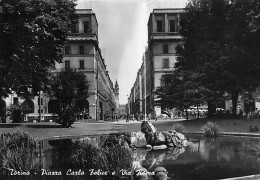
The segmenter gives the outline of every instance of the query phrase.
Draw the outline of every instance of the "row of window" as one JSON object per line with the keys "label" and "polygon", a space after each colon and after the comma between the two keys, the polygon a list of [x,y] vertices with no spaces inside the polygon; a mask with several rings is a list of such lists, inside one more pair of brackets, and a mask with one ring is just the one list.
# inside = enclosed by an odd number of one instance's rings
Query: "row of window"
{"label": "row of window", "polygon": [[[85,53],[85,49],[84,45],[79,45],[78,48],[78,54],[80,55],[84,55]],[[71,46],[70,45],[66,45],[65,48],[65,52],[64,50],[65,55],[70,55],[71,53]],[[164,44],[163,47],[163,53],[169,53],[169,48],[168,44]]]}
{"label": "row of window", "polygon": [[[168,32],[177,32],[176,20],[168,20]],[[163,25],[163,20],[158,20],[156,21],[157,23],[157,32],[165,32],[165,29]]]}
{"label": "row of window", "polygon": [[[177,26],[176,19],[172,19],[168,20],[168,32],[177,32]],[[90,26],[90,22],[88,21],[83,21],[82,24],[82,33],[90,33],[91,31]],[[160,19],[156,21],[157,23],[157,32],[164,32],[165,30],[164,26],[163,26],[164,24],[162,19]],[[71,33],[79,33],[79,23],[73,23],[71,26]]]}
{"label": "row of window", "polygon": [[[79,60],[79,69],[84,69],[85,67],[84,60]],[[65,69],[70,69],[71,68],[70,64],[70,60],[65,60]]]}
{"label": "row of window", "polygon": [[169,49],[168,44],[164,44],[163,47],[163,53],[169,53]]}
{"label": "row of window", "polygon": [[[82,60],[79,60],[79,69],[85,69],[85,63],[84,62],[86,61]],[[71,68],[70,61],[71,60],[66,60],[64,61],[65,63],[65,69],[70,69]],[[52,67],[50,68],[55,69],[55,64],[52,64]]]}
{"label": "row of window", "polygon": [[[80,55],[84,55],[85,53],[85,46],[83,45],[78,45],[78,54]],[[70,45],[66,45],[65,48],[64,54],[67,55],[71,55],[71,46]],[[169,53],[169,45],[168,44],[164,44],[163,47],[163,53]]]}
{"label": "row of window", "polygon": [[163,68],[169,68],[169,59],[167,58],[168,59],[163,59]]}
{"label": "row of window", "polygon": [[[19,104],[19,100],[18,97],[13,97],[13,104],[18,105]],[[43,105],[43,98],[41,98],[41,105]],[[40,103],[40,98],[38,98],[38,106]]]}
{"label": "row of window", "polygon": [[[91,32],[90,27],[90,22],[88,21],[84,21],[82,22],[82,26],[83,28],[82,33],[90,33]],[[73,23],[71,26],[71,33],[79,33],[79,23]]]}
{"label": "row of window", "polygon": [[161,78],[161,86],[168,86],[170,84],[171,78],[170,80],[169,76],[165,75],[162,75]]}
{"label": "row of window", "polygon": [[[79,45],[78,48],[78,54],[83,55],[85,54],[85,50],[84,45]],[[65,52],[64,50],[65,55],[70,55],[71,53],[71,49],[70,45],[66,45],[65,48]]]}

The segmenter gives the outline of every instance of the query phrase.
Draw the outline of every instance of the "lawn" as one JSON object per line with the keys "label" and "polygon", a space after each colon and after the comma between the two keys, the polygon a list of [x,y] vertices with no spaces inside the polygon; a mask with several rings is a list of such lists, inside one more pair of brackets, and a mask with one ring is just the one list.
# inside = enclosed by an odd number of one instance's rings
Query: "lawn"
{"label": "lawn", "polygon": [[[181,122],[184,126],[184,131],[187,132],[196,132],[200,131],[200,128],[208,122],[206,121],[210,121],[218,123],[217,124],[220,128],[220,132],[228,132],[247,133],[251,133],[249,128],[250,126],[254,127],[256,126],[259,128],[260,128],[260,119],[251,120],[243,119],[201,119],[197,120],[186,120]],[[260,131],[259,130],[256,132],[252,132],[255,133],[260,133]]]}

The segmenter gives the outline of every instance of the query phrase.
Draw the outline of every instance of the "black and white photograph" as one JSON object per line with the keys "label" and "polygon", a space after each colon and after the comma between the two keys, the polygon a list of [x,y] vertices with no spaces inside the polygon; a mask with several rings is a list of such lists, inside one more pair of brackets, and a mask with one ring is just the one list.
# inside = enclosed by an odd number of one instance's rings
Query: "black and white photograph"
{"label": "black and white photograph", "polygon": [[0,0],[0,180],[260,180],[260,0]]}

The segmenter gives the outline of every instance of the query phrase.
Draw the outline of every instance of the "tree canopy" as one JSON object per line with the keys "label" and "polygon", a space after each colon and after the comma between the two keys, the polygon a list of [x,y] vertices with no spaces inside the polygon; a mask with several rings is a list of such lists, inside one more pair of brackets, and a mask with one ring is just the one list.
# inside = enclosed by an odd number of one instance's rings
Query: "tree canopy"
{"label": "tree canopy", "polygon": [[[248,1],[244,0],[190,0],[184,12],[180,17],[180,27],[179,32],[183,39],[183,43],[177,46],[176,50],[177,58],[174,71],[176,75],[182,77],[178,86],[171,87],[175,90],[179,88],[179,92],[192,92],[196,90],[201,89],[200,95],[203,100],[210,103],[217,102],[224,99],[226,94],[230,94],[233,102],[233,113],[236,114],[236,109],[238,94],[247,91],[253,92],[260,84],[260,66],[259,55],[260,41],[259,36],[260,31],[259,27],[260,17],[260,2],[257,0],[252,0]],[[192,104],[198,99],[189,98]],[[189,84],[188,86],[184,84]]]}
{"label": "tree canopy", "polygon": [[29,93],[28,88],[32,89],[33,94],[35,95],[37,91],[42,90],[48,80],[50,66],[56,62],[61,62],[63,57],[63,49],[66,42],[67,32],[69,31],[71,23],[77,21],[77,16],[75,12],[75,2],[72,0],[0,0],[0,57],[0,94],[3,95],[9,94],[11,90],[17,93]]}
{"label": "tree canopy", "polygon": [[52,76],[51,87],[49,92],[51,99],[56,100],[58,105],[59,106],[54,113],[58,114],[58,123],[59,123],[64,127],[69,127],[76,119],[76,117],[78,113],[82,113],[89,105],[87,99],[89,96],[89,90],[90,82],[88,81],[86,76],[81,72],[76,72],[78,71],[71,69],[69,69],[65,71],[58,72],[58,74],[54,76]]}

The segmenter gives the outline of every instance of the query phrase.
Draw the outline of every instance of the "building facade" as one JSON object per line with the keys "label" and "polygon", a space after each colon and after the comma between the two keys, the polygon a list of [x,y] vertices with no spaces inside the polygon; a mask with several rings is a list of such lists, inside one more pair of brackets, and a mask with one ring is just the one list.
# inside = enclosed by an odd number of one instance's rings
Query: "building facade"
{"label": "building facade", "polygon": [[140,111],[144,114],[150,114],[154,116],[159,116],[164,108],[163,106],[155,106],[156,95],[154,93],[157,87],[164,86],[166,82],[165,78],[165,74],[166,74],[173,70],[176,59],[176,53],[175,49],[178,44],[182,43],[183,40],[178,31],[179,27],[179,22],[180,14],[185,11],[182,9],[155,9],[150,14],[148,22],[148,45],[143,57],[143,62],[141,67],[138,72],[137,77],[138,80],[136,80],[130,94],[128,103],[130,107],[131,114],[137,113],[137,106],[143,105]]}
{"label": "building facade", "polygon": [[[96,16],[91,9],[79,9],[76,11],[79,16],[79,21],[71,26],[71,30],[68,34],[67,43],[64,49],[64,55],[63,62],[53,64],[51,71],[52,74],[71,68],[76,69],[76,71],[83,72],[86,76],[90,83],[89,91],[90,95],[88,99],[89,105],[85,108],[87,113],[92,119],[103,120],[106,113],[113,115],[116,109],[119,105],[119,86],[117,82],[115,88],[106,68],[105,60],[103,59],[99,45],[98,36],[98,24]],[[4,99],[6,106],[17,103],[21,104],[25,102],[29,104],[31,108],[30,113],[38,114],[40,110],[43,113],[53,113],[55,106],[54,100],[50,100],[47,94],[42,92],[40,96],[36,96],[34,99],[28,100],[23,99],[14,94]]]}
{"label": "building facade", "polygon": [[55,73],[67,68],[73,68],[85,74],[87,78],[91,83],[89,91],[90,91],[90,97],[88,98],[89,106],[87,110],[92,119],[96,119],[103,120],[106,113],[113,114],[116,109],[118,105],[119,88],[118,84],[114,87],[113,83],[110,78],[109,74],[106,68],[105,60],[103,59],[99,45],[98,36],[98,23],[95,14],[91,9],[81,9],[76,11],[79,16],[79,20],[78,23],[72,25],[71,31],[68,36],[68,42],[64,50],[64,54],[63,63],[56,63],[53,67],[51,71]]}

